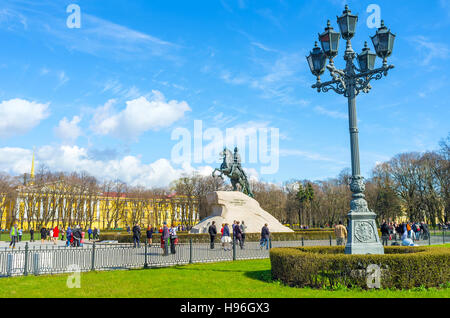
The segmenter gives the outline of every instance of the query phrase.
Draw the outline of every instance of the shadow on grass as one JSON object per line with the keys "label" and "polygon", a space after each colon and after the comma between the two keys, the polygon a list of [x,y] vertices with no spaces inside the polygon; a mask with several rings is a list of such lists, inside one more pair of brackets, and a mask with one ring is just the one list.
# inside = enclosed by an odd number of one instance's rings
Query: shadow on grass
{"label": "shadow on grass", "polygon": [[245,276],[251,279],[257,280],[262,282],[271,283],[273,282],[271,272],[271,270],[263,270],[251,271],[247,270],[229,269],[213,269],[195,268],[183,266],[174,266],[176,267],[172,267],[172,269],[179,270],[196,271],[207,272],[211,272],[234,273],[244,273],[244,277]]}

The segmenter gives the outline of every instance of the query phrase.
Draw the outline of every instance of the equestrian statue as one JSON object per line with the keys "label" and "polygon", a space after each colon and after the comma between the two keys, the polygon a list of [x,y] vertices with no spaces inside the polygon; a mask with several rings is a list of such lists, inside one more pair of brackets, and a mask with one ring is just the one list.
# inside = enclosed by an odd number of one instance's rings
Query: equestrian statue
{"label": "equestrian statue", "polygon": [[223,158],[223,161],[219,169],[215,169],[212,174],[213,177],[216,177],[216,171],[220,172],[219,177],[223,179],[223,174],[230,178],[231,183],[233,187],[233,191],[238,191],[237,184],[240,184],[243,193],[253,198],[253,194],[247,177],[241,165],[241,158],[238,152],[238,148],[236,147],[233,154],[229,149],[225,148],[220,154]]}

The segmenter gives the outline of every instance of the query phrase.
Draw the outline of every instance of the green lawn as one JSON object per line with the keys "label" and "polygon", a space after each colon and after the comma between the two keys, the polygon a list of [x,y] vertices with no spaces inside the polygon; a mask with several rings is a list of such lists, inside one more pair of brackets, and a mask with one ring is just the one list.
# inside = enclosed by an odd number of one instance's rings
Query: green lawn
{"label": "green lawn", "polygon": [[68,275],[15,277],[9,278],[1,278],[0,297],[116,297],[187,298],[268,298],[337,297],[426,297],[450,298],[450,288],[440,289],[420,289],[403,291],[383,290],[338,290],[334,291],[293,288],[271,281],[270,266],[270,259],[205,264],[197,264],[155,269],[81,273],[81,289],[69,289],[66,285]]}

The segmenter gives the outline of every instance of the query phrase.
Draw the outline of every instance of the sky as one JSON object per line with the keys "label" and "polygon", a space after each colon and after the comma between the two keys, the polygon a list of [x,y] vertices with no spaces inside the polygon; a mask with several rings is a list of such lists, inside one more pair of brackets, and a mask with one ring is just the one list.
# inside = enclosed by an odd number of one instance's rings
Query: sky
{"label": "sky", "polygon": [[[381,18],[396,36],[394,51],[387,63],[396,65],[386,78],[372,82],[372,92],[356,97],[362,175],[369,178],[373,166],[403,152],[435,150],[450,131],[448,102],[450,98],[448,79],[450,72],[450,1],[372,1],[229,0],[161,1],[153,0],[63,1],[0,0],[0,171],[15,175],[29,172],[34,150],[36,166],[45,165],[53,171],[85,171],[101,179],[119,179],[133,185],[164,187],[184,173],[199,172],[205,176],[221,165],[219,151],[224,145],[231,149],[238,144],[230,137],[224,144],[210,137],[207,132],[226,134],[227,129],[258,132],[258,151],[249,144],[242,150],[243,164],[250,177],[261,181],[279,183],[292,179],[321,180],[336,177],[342,169],[350,168],[350,146],[346,98],[333,92],[319,93],[310,87],[315,83],[305,60],[329,18],[337,31],[336,16],[341,15],[346,3],[359,17],[356,34],[352,41],[353,50],[360,52],[366,40],[373,51],[370,37],[377,31],[368,21],[374,12],[366,9],[372,4],[379,6]],[[263,169],[267,164],[261,153],[265,130],[279,132],[278,143],[272,140],[267,142],[277,159],[273,169]],[[181,135],[188,139],[192,154],[181,161],[174,158],[174,150],[181,141]],[[335,59],[335,66],[344,68],[343,53],[346,44],[341,39],[339,55]],[[194,158],[200,143],[209,154]],[[73,3],[79,7],[79,15],[73,9]],[[204,136],[195,135],[196,126]]]}

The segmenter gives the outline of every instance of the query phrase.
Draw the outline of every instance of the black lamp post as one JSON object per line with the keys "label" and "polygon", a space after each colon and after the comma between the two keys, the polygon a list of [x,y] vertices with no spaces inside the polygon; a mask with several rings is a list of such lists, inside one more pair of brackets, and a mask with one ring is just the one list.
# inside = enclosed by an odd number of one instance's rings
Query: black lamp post
{"label": "black lamp post", "polygon": [[[371,52],[366,42],[361,54],[357,55],[352,49],[351,40],[355,33],[358,16],[352,15],[347,5],[342,16],[336,18],[341,32],[335,32],[328,21],[326,31],[318,36],[322,46],[323,52],[316,46],[307,59],[313,74],[317,76],[316,84],[312,86],[319,92],[326,92],[331,90],[348,98],[348,104],[352,173],[350,188],[352,192],[351,209],[348,215],[348,239],[345,250],[345,254],[383,254],[384,250],[379,239],[374,213],[369,210],[364,194],[365,188],[363,178],[360,173],[360,164],[358,134],[356,111],[356,96],[361,92],[368,93],[371,89],[370,83],[372,79],[378,80],[387,75],[389,69],[395,68],[393,65],[387,65],[387,59],[392,53],[395,36],[385,27],[383,21],[372,40],[376,53]],[[343,57],[346,62],[346,69],[337,69],[334,65],[333,58],[338,54],[339,36],[346,40],[346,49]],[[326,66],[333,80],[321,83],[319,75],[323,74],[323,65],[319,61],[322,53],[330,60],[330,64]],[[375,69],[376,55],[384,60],[382,67]],[[355,66],[353,61],[357,57],[359,69]],[[316,66],[309,61],[317,60]]]}

